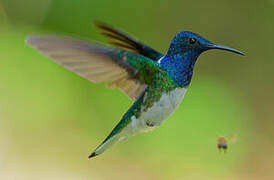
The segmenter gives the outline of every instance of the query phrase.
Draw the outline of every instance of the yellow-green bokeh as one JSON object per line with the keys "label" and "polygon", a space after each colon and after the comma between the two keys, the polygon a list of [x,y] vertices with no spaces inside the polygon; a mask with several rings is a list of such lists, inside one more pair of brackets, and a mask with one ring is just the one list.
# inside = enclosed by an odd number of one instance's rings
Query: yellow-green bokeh
{"label": "yellow-green bokeh", "polygon": [[[274,67],[272,51],[273,31],[274,1],[193,1],[141,1],[81,0],[77,1],[67,0],[36,0],[19,1],[1,0],[0,6],[0,179],[90,179],[94,180],[109,179],[210,179],[271,179],[274,175],[270,168],[274,168],[273,116],[274,99],[273,94],[274,87],[273,83]],[[92,24],[93,20],[105,21],[124,29],[157,49],[166,52],[172,37],[181,30],[191,30],[203,35],[213,41],[243,50],[248,56],[243,57],[225,52],[211,51],[204,54],[198,60],[191,85],[184,100],[176,112],[160,127],[151,132],[138,135],[116,145],[94,159],[88,160],[87,156],[109,133],[132,103],[123,93],[116,89],[107,89],[104,84],[93,84],[58,65],[25,44],[25,37],[32,33],[56,33],[73,35],[103,41]],[[217,136],[236,137],[236,142],[229,144],[228,153],[220,153],[216,146]]]}

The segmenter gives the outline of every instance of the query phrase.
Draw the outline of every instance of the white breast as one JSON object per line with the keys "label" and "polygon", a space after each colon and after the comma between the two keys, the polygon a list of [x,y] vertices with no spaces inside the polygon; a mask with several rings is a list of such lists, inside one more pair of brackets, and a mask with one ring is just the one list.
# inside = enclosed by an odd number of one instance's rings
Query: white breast
{"label": "white breast", "polygon": [[138,118],[142,121],[144,121],[144,123],[149,124],[152,126],[158,126],[168,117],[174,112],[182,100],[185,94],[187,89],[185,88],[177,88],[172,91],[168,93],[162,95],[159,101],[155,102],[152,107],[144,111],[144,109],[142,109],[142,115]]}
{"label": "white breast", "polygon": [[131,117],[131,123],[127,125],[119,135],[119,140],[123,139],[140,132],[145,132],[149,130],[151,130],[155,127],[158,126],[175,111],[178,106],[182,100],[185,94],[187,89],[185,88],[177,88],[172,91],[168,93],[163,94],[160,99],[160,100],[154,103],[149,109],[145,109],[145,107],[141,107],[141,115],[137,118],[134,116]]}

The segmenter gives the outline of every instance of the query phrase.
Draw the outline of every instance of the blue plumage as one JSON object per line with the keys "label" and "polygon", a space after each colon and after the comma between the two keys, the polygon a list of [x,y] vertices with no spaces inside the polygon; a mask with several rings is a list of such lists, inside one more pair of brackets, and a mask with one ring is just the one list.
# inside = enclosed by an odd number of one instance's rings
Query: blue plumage
{"label": "blue plumage", "polygon": [[169,75],[175,82],[178,85],[188,86],[191,80],[194,66],[199,55],[205,51],[212,49],[221,49],[230,51],[238,53],[243,55],[243,53],[237,50],[227,47],[220,45],[216,45],[197,34],[187,31],[182,31],[176,35],[173,39],[171,43],[168,51],[166,55],[159,61],[162,67],[167,70],[167,72]]}

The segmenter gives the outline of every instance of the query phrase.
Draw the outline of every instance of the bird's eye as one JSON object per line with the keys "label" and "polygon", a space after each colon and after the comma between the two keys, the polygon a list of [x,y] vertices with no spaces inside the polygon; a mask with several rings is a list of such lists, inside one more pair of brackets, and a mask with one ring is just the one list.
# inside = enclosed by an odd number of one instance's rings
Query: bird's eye
{"label": "bird's eye", "polygon": [[194,45],[197,41],[195,38],[189,38],[189,44]]}

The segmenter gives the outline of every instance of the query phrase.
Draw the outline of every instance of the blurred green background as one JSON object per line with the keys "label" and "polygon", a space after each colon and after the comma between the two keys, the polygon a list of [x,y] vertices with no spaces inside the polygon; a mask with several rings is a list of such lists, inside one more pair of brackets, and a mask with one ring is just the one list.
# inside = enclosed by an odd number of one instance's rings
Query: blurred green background
{"label": "blurred green background", "polygon": [[[184,179],[188,180],[209,179],[238,180],[249,179],[274,179],[274,134],[273,130],[274,112],[274,84],[273,80],[274,72],[273,49],[274,33],[274,0],[248,0],[238,1],[234,0],[212,1],[197,0],[193,1],[179,0],[137,1],[115,0],[0,0],[0,179],[32,179],[101,180],[108,179],[131,180],[140,179],[147,180]],[[151,132],[138,135],[116,145],[97,158],[88,160],[88,155],[109,133],[132,103],[123,93],[116,89],[107,89],[104,84],[93,84],[58,65],[25,44],[25,37],[31,33],[58,33],[83,37],[105,42],[91,23],[95,20],[101,20],[119,27],[161,51],[165,53],[171,40],[176,33],[183,30],[190,30],[198,33],[215,42],[237,48],[245,52],[248,56],[244,57],[221,51],[211,51],[201,55],[197,63],[191,85],[184,100],[178,109],[162,126]],[[220,153],[216,147],[217,136],[224,136],[228,138],[235,135],[238,139],[230,145],[227,153]]]}

